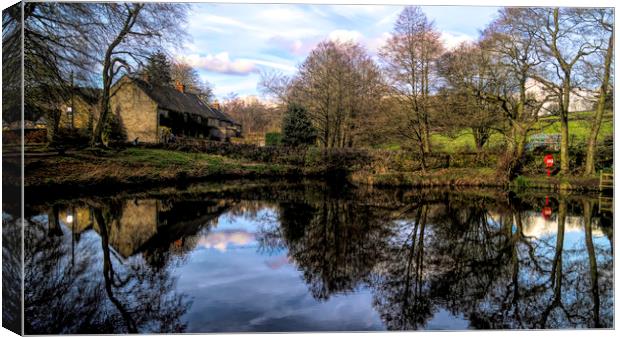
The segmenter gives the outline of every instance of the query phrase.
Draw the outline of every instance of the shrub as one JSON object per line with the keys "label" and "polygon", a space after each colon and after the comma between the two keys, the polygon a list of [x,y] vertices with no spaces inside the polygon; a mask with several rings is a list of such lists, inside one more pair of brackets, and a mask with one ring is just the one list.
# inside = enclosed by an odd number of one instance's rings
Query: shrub
{"label": "shrub", "polygon": [[282,134],[278,132],[273,132],[269,133],[265,133],[265,145],[268,146],[277,146],[281,144],[282,138]]}

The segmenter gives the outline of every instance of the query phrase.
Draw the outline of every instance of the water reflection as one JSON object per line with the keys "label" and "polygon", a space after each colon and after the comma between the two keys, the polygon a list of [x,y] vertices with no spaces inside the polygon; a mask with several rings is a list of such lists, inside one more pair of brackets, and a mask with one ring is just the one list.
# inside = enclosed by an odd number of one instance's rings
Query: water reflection
{"label": "water reflection", "polygon": [[[156,197],[71,200],[29,206],[26,212],[25,324],[27,333],[267,331],[460,329],[467,328],[566,328],[573,327],[608,328],[613,326],[613,252],[611,215],[599,212],[596,198],[556,195],[545,201],[544,195],[517,196],[496,191],[426,191],[331,189],[317,184],[282,187],[262,187],[227,193],[160,194]],[[546,214],[545,207],[551,208],[552,214]]]}

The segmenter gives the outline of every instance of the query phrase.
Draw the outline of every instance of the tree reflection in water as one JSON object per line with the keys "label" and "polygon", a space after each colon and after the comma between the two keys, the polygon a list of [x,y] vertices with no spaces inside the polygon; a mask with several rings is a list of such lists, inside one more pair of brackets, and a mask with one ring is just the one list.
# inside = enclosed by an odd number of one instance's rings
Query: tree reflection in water
{"label": "tree reflection in water", "polygon": [[[472,328],[514,329],[519,328],[608,327],[613,325],[613,287],[611,246],[595,245],[593,239],[592,200],[570,200],[572,204],[584,203],[583,210],[577,210],[580,228],[585,237],[567,248],[566,224],[569,213],[567,196],[560,195],[555,202],[556,215],[553,220],[557,227],[545,233],[536,233],[536,227],[545,226],[534,212],[540,205],[522,200],[512,195],[488,195],[476,196],[445,193],[414,198],[399,209],[396,204],[380,206],[368,200],[352,203],[350,197],[344,199],[308,196],[301,202],[280,204],[279,226],[263,230],[261,244],[285,246],[292,260],[301,270],[311,293],[319,300],[328,299],[331,295],[349,292],[361,287],[369,287],[373,293],[373,304],[387,328],[393,330],[423,329],[440,308],[466,318]],[[599,278],[600,263],[605,264],[606,278]]]}
{"label": "tree reflection in water", "polygon": [[[288,261],[295,264],[313,299],[327,304],[333,296],[364,291],[370,292],[374,309],[387,330],[408,330],[428,328],[440,311],[462,318],[473,328],[552,328],[613,326],[613,232],[609,218],[599,214],[596,199],[561,194],[550,200],[555,213],[547,222],[540,215],[543,199],[536,196],[517,196],[496,191],[429,191],[330,189],[323,185],[302,185],[290,189],[266,188],[212,196],[196,194],[148,199],[81,200],[68,205],[52,203],[29,210],[25,235],[25,325],[27,333],[78,333],[183,332],[187,327],[184,316],[191,306],[187,296],[177,291],[175,267],[181,265],[220,220],[230,223],[262,223],[257,233],[246,232],[258,242],[258,253],[286,252]],[[261,219],[267,213],[274,217]]]}
{"label": "tree reflection in water", "polygon": [[[87,208],[93,216],[92,221],[87,227],[96,229],[98,238],[86,233],[74,234],[67,227],[64,232],[60,224],[59,206],[51,206],[48,218],[34,217],[26,227],[25,271],[25,328],[27,333],[80,333],[181,332],[186,328],[180,319],[190,304],[184,295],[175,293],[175,280],[171,275],[172,262],[165,268],[156,268],[148,264],[148,258],[139,254],[126,257],[121,256],[110,244],[110,230],[121,223],[117,221],[122,215],[123,205],[110,201],[107,205],[93,204]],[[81,235],[85,235],[78,241],[74,240]]]}

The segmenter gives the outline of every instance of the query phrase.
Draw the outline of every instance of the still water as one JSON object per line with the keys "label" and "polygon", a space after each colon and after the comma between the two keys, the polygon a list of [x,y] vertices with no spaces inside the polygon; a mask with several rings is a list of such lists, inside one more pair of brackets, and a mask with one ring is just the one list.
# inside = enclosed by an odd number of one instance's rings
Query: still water
{"label": "still water", "polygon": [[517,194],[494,190],[433,191],[333,188],[320,184],[237,184],[234,188],[196,185],[180,191],[170,189],[116,197],[49,200],[27,205],[25,236],[25,333],[68,333],[302,331],[451,329],[613,328],[613,235],[612,214],[600,206],[598,196],[543,194]]}

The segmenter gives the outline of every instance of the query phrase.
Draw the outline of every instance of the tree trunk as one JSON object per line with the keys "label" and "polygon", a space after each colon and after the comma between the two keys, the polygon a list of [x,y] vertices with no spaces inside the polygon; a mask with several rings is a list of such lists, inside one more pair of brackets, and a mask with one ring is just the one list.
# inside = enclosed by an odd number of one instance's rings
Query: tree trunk
{"label": "tree trunk", "polygon": [[571,73],[570,69],[564,69],[564,75],[563,88],[561,98],[562,100],[560,104],[560,130],[561,134],[560,155],[560,170],[563,175],[567,175],[570,173],[569,160],[569,132],[568,119],[570,100],[571,87],[570,80]]}
{"label": "tree trunk", "polygon": [[598,103],[594,121],[588,139],[584,174],[586,177],[595,173],[595,161],[597,140],[605,108],[606,99],[611,70],[611,66],[613,51],[613,41],[614,35],[612,30],[612,32],[609,39],[607,52],[605,58],[603,79],[600,87]]}
{"label": "tree trunk", "polygon": [[510,145],[507,152],[509,158],[506,159],[505,166],[500,167],[504,169],[508,179],[511,180],[520,174],[522,166],[522,160],[525,153],[525,147],[528,133],[527,129],[519,125],[514,121],[510,132],[512,137],[513,141]]}
{"label": "tree trunk", "polygon": [[103,135],[104,129],[107,124],[109,109],[110,92],[115,73],[114,66],[114,62],[112,58],[115,48],[123,41],[135,23],[135,21],[141,10],[144,4],[138,4],[134,10],[129,10],[122,29],[113,41],[107,48],[106,53],[104,57],[102,74],[103,90],[102,98],[100,108],[100,116],[91,139],[91,146],[99,145],[103,145]]}
{"label": "tree trunk", "polygon": [[560,153],[560,169],[562,174],[567,175],[569,172],[569,156],[568,152],[569,146],[569,139],[568,118],[567,113],[562,112],[560,120],[561,124],[560,125],[561,136]]}
{"label": "tree trunk", "polygon": [[430,153],[431,151],[431,147],[430,128],[428,119],[428,115],[425,111],[424,117],[423,115],[424,133],[424,148],[425,152]]}
{"label": "tree trunk", "polygon": [[[91,146],[104,145],[103,136],[103,132],[107,122],[109,110],[109,87],[107,84],[104,84],[103,92],[101,101],[100,106],[100,114],[93,135],[91,139]],[[103,81],[106,83],[108,79],[107,76],[107,69],[104,69],[104,77]]]}

